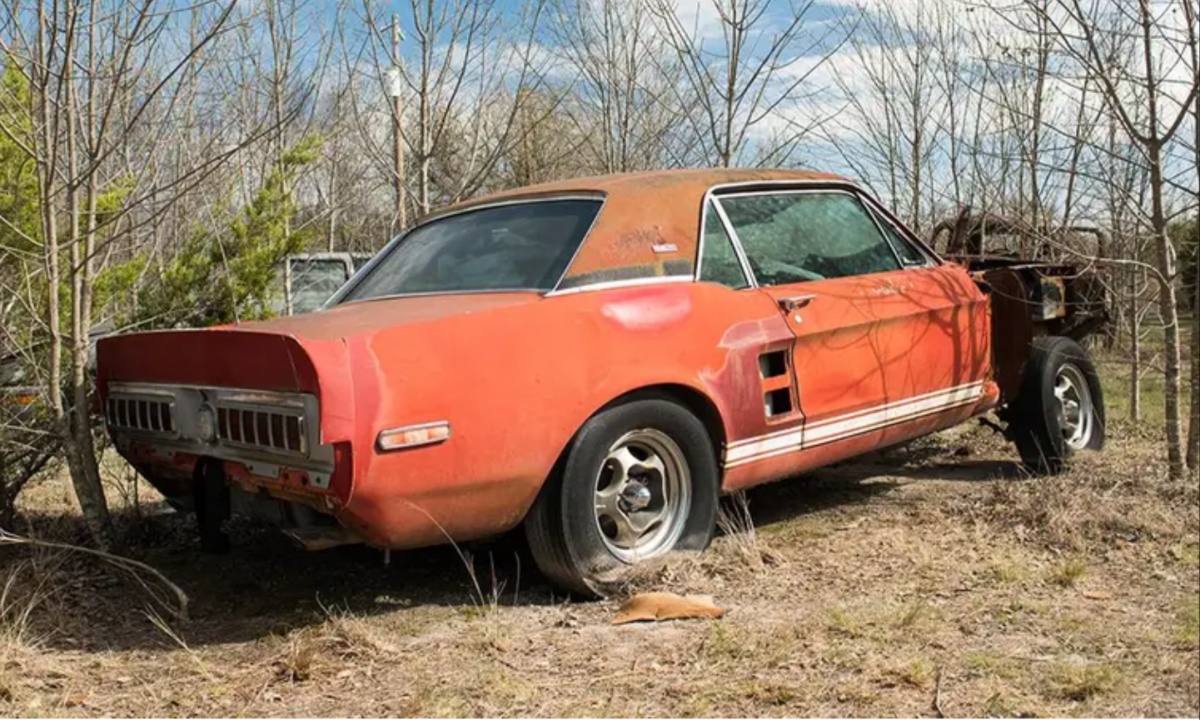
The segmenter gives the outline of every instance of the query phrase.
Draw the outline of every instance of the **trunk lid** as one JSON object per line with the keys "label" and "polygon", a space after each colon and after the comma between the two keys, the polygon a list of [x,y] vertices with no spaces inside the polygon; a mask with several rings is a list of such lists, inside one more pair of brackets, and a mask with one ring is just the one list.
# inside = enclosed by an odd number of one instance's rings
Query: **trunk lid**
{"label": "trunk lid", "polygon": [[350,303],[319,312],[214,328],[154,331],[111,336],[98,341],[97,379],[102,396],[109,382],[134,382],[246,388],[277,391],[319,393],[318,375],[325,381],[326,394],[346,381],[346,347],[352,340],[387,330],[433,322],[455,316],[537,301],[541,296],[532,292],[398,297]]}

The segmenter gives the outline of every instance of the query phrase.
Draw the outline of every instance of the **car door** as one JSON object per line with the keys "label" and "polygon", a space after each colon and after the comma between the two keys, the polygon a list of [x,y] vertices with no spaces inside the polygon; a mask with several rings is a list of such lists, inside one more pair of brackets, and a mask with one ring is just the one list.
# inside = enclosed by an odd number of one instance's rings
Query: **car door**
{"label": "car door", "polygon": [[[794,336],[792,366],[803,420],[790,452],[854,440],[853,449],[884,442],[888,427],[964,404],[980,395],[983,369],[964,362],[961,350],[972,327],[963,311],[964,288],[943,271],[937,261],[913,245],[898,251],[871,209],[851,189],[821,188],[726,193],[716,198],[717,206],[759,288],[776,302]],[[839,453],[821,453],[825,461]],[[772,457],[770,448],[757,459]],[[754,462],[754,455],[737,461]]]}

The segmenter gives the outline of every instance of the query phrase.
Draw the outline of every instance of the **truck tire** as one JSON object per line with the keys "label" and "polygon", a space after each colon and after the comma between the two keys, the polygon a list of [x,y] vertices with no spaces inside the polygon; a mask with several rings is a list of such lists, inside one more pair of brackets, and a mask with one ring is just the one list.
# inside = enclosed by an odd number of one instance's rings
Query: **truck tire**
{"label": "truck tire", "polygon": [[1010,433],[1025,466],[1034,474],[1057,474],[1063,470],[1069,457],[1079,450],[1097,450],[1102,448],[1105,437],[1105,413],[1102,390],[1097,372],[1086,351],[1070,338],[1058,336],[1035,338],[1021,391],[1009,408]]}
{"label": "truck tire", "polygon": [[573,439],[551,477],[547,480],[524,523],[531,554],[544,575],[556,586],[585,597],[602,597],[615,590],[633,564],[673,551],[706,549],[715,530],[719,490],[719,474],[713,445],[701,420],[679,405],[663,398],[638,399],[603,410],[587,421]]}

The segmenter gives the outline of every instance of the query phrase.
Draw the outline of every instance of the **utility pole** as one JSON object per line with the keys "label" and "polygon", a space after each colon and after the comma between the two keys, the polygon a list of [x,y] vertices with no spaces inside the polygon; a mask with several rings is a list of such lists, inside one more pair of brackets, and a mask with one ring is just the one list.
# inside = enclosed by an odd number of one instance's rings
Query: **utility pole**
{"label": "utility pole", "polygon": [[402,231],[407,227],[406,194],[404,180],[404,157],[402,119],[401,80],[400,67],[401,60],[400,51],[401,34],[399,24],[398,14],[394,14],[392,24],[392,66],[390,74],[390,92],[392,97],[394,153],[394,166],[396,205],[396,219],[398,230]]}

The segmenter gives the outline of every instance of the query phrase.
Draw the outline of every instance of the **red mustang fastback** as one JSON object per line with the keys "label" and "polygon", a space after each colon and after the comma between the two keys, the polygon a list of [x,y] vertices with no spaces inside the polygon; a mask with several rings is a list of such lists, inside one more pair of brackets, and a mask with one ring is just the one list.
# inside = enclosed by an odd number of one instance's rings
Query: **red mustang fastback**
{"label": "red mustang fastback", "polygon": [[104,338],[98,346],[98,392],[118,451],[176,506],[197,510],[203,546],[219,550],[228,542],[221,526],[232,511],[270,518],[312,547],[353,540],[392,550],[496,536],[522,523],[538,565],[561,588],[599,594],[631,564],[674,550],[702,550],[713,535],[719,495],[916,438],[997,409],[1027,465],[1054,472],[1074,450],[1101,446],[1104,408],[1093,365],[1074,340],[1096,328],[1096,315],[1074,301],[1073,268],[995,256],[945,262],[864,191],[836,175],[783,171],[695,170],[584,178],[501,193],[432,214],[387,246],[317,313],[221,328],[140,333]]}

